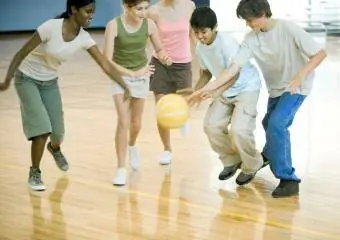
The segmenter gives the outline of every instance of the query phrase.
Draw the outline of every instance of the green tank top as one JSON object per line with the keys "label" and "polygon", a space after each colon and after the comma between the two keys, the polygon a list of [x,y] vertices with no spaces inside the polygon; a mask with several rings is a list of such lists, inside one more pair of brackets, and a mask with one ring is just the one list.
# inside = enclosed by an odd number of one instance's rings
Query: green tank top
{"label": "green tank top", "polygon": [[113,61],[122,66],[128,69],[133,70],[138,70],[142,68],[146,65],[148,61],[146,51],[146,46],[147,40],[149,36],[148,29],[148,23],[147,19],[144,19],[141,26],[139,30],[133,33],[127,32],[122,22],[121,17],[116,18],[117,28],[117,35],[114,41],[114,48]]}

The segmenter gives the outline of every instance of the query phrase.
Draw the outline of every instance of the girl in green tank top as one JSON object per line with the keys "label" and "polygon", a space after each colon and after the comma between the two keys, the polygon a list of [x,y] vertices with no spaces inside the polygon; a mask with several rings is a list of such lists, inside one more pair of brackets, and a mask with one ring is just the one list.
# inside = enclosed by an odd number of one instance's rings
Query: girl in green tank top
{"label": "girl in green tank top", "polygon": [[112,182],[115,185],[121,186],[126,184],[126,174],[125,161],[127,149],[129,153],[130,165],[133,170],[138,170],[140,162],[139,152],[135,144],[141,125],[142,114],[145,100],[147,96],[149,88],[149,76],[154,72],[154,67],[149,65],[146,46],[149,39],[163,64],[170,65],[171,61],[163,49],[155,23],[151,19],[146,19],[146,12],[151,0],[123,0],[124,13],[120,16],[110,21],[107,25],[105,33],[104,54],[110,61],[120,72],[124,76],[123,78],[130,89],[132,98],[128,101],[124,101],[123,93],[118,85],[113,85],[113,96],[117,113],[117,124],[115,138],[116,153],[118,161],[118,167],[116,175]]}

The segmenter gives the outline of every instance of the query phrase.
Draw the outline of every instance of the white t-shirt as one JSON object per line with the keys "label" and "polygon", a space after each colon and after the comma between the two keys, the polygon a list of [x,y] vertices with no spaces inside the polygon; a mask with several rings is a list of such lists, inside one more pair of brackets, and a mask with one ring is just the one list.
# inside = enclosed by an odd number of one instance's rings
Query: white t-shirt
{"label": "white t-shirt", "polygon": [[52,19],[45,22],[36,29],[42,41],[40,45],[25,58],[19,67],[19,70],[31,78],[42,81],[52,80],[58,77],[57,72],[59,66],[77,52],[82,49],[86,50],[95,45],[96,43],[89,34],[88,32],[81,28],[77,37],[69,42],[65,42],[62,35],[62,31],[63,19]]}
{"label": "white t-shirt", "polygon": [[[308,61],[310,56],[314,55],[322,49],[322,46],[318,43],[306,32],[300,27],[289,21],[281,20],[277,20],[275,27],[267,32],[256,32],[252,31],[247,34],[238,53],[235,57],[233,61],[240,66],[242,66],[248,62],[253,56],[262,71],[268,90],[270,97],[276,97],[280,96],[285,92],[289,91],[288,84],[293,78],[305,65]],[[303,83],[300,89],[301,94],[306,95],[310,93],[312,86],[314,71],[303,80]]]}
{"label": "white t-shirt", "polygon": [[[196,52],[200,64],[202,69],[207,69],[216,78],[220,73],[222,71],[228,68],[239,49],[239,43],[233,37],[226,33],[222,33],[218,32],[214,40],[214,42],[209,45],[206,45],[199,42],[196,46]],[[237,95],[243,92],[248,92],[258,90],[261,88],[261,83],[260,76],[256,68],[248,61],[246,64],[244,64],[236,81],[231,87],[222,94],[225,97],[232,97]]]}

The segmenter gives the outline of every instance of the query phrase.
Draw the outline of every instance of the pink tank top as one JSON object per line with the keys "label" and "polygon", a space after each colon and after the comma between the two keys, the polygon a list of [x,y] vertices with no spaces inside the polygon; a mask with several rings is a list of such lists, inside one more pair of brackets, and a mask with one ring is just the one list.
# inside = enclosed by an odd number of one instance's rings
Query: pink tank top
{"label": "pink tank top", "polygon": [[160,38],[164,47],[174,63],[187,63],[191,61],[191,54],[189,34],[190,30],[189,24],[189,20],[186,18],[184,18],[174,22],[167,22],[163,20],[158,21],[157,24],[158,29]]}

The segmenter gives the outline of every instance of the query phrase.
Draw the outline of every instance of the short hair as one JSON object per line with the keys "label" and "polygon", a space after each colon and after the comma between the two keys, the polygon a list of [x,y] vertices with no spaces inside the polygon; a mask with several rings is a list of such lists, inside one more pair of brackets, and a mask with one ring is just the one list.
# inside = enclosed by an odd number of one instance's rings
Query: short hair
{"label": "short hair", "polygon": [[204,7],[199,7],[194,10],[190,19],[190,24],[193,29],[201,29],[208,28],[212,29],[216,27],[217,25],[217,18],[215,13],[210,7],[202,6]]}
{"label": "short hair", "polygon": [[241,0],[238,5],[237,8],[236,13],[238,18],[241,18],[247,20],[247,19],[256,18],[260,18],[264,13],[267,18],[268,18],[272,16],[272,12],[271,11],[270,6],[267,0]]}
{"label": "short hair", "polygon": [[150,0],[123,0],[123,3],[127,5],[129,7],[133,7],[141,3],[142,2],[146,2],[150,3]]}

